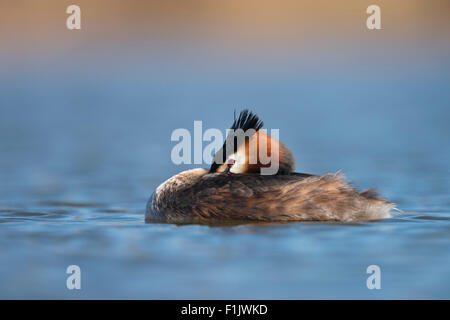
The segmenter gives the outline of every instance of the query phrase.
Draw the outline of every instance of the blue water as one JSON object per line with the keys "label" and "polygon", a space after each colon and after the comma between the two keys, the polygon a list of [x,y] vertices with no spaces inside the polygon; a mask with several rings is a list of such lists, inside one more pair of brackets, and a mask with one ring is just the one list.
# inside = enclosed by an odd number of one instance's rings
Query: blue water
{"label": "blue water", "polygon": [[[82,68],[59,71],[57,65],[49,69],[21,69],[2,74],[0,78],[0,292],[0,298],[288,298],[450,298],[450,125],[450,68],[419,66],[397,68],[375,66],[368,74],[348,64],[345,70],[310,70],[305,73],[225,70],[221,73],[204,70],[162,71],[152,74],[138,68]],[[306,223],[226,226],[154,224],[144,224],[145,203],[155,187],[173,174],[195,166],[176,166],[170,161],[171,133],[176,128],[193,129],[193,120],[203,120],[204,128],[226,129],[232,121],[233,111],[247,107],[256,111],[265,122],[265,128],[280,128],[280,137],[294,152],[298,171],[311,173],[344,172],[350,181],[360,188],[376,187],[384,197],[396,203],[403,213],[382,221],[350,224]],[[73,264],[80,266],[82,274],[82,290],[66,289],[66,267]],[[381,290],[369,290],[366,286],[368,265],[378,265],[381,269]]]}

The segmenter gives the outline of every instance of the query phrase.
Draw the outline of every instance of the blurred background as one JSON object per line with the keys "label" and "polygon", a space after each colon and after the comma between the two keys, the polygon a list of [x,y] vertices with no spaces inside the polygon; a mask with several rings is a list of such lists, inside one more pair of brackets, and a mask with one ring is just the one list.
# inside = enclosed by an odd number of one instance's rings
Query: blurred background
{"label": "blurred background", "polygon": [[[449,289],[442,286],[450,277],[448,270],[449,219],[450,163],[450,2],[445,0],[347,1],[255,0],[124,1],[2,0],[0,4],[0,211],[1,277],[0,297],[66,297],[227,298],[238,289],[241,298],[449,297]],[[294,153],[298,171],[321,174],[341,170],[360,188],[375,187],[403,211],[416,213],[408,219],[377,224],[356,230],[350,227],[295,225],[262,229],[244,226],[216,231],[207,227],[192,226],[180,227],[143,224],[145,203],[156,186],[173,174],[194,166],[172,164],[170,157],[172,131],[177,128],[193,129],[193,120],[203,120],[204,128],[226,129],[233,121],[233,111],[246,108],[256,111],[268,128],[280,128],[280,138]],[[376,297],[364,287],[365,268],[374,256],[386,263],[398,285]],[[64,289],[66,265],[77,262],[91,268],[91,278],[104,279],[76,294]],[[66,8],[73,3],[81,7],[81,30],[66,29]],[[381,7],[381,30],[366,29],[366,8],[374,3]],[[419,280],[412,289],[408,275],[401,275],[406,263]],[[340,280],[327,278],[330,262],[342,273]],[[349,283],[355,273],[363,285]],[[140,281],[157,278],[156,286]],[[184,271],[174,266],[181,260],[185,265]],[[341,286],[349,287],[346,295],[342,295]],[[423,270],[435,270],[424,278]],[[184,290],[175,285],[184,282]],[[134,274],[121,280],[123,274]],[[269,279],[265,285],[258,279]]]}

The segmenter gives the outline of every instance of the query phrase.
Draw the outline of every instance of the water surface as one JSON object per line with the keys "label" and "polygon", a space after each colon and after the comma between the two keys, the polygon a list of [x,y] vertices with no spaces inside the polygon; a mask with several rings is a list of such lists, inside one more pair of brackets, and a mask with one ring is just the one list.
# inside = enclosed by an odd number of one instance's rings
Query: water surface
{"label": "water surface", "polygon": [[[54,70],[21,70],[1,75],[0,91],[0,298],[237,298],[376,298],[450,298],[450,185],[449,68],[423,68],[419,66],[389,70],[380,64],[368,76],[349,64],[343,72],[326,73],[317,65],[315,72],[272,74],[231,71],[222,75],[200,70],[182,73],[177,70],[150,75],[131,67],[119,76],[113,69],[83,68],[68,75]],[[226,129],[232,122],[233,110],[246,107],[256,110],[268,128],[280,128],[280,137],[293,151],[299,171],[313,173],[344,172],[350,181],[362,189],[375,186],[384,197],[394,202],[405,213],[379,222],[345,224],[327,223],[255,224],[210,226],[204,225],[144,224],[144,210],[148,198],[158,184],[178,172],[195,166],[176,166],[170,161],[171,133],[176,128],[193,129],[193,120],[204,120],[204,128]],[[66,289],[66,267],[73,264],[80,266],[82,273],[82,290]],[[379,265],[382,272],[381,290],[369,290],[366,286],[368,265]]]}

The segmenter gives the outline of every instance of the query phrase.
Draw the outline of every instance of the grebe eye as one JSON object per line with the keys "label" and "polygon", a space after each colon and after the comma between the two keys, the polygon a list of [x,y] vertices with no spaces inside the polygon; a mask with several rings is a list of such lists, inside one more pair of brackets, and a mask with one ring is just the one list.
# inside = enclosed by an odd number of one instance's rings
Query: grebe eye
{"label": "grebe eye", "polygon": [[227,165],[230,169],[235,163],[235,160],[233,159],[228,159],[227,161]]}

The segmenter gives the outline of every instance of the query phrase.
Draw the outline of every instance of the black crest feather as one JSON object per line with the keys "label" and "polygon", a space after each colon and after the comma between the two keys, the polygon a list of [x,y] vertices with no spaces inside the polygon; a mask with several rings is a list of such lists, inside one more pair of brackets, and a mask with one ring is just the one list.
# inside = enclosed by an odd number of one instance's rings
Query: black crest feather
{"label": "black crest feather", "polygon": [[[236,112],[234,115],[234,121],[230,129],[235,130],[241,129],[245,132],[250,129],[257,131],[263,127],[263,121],[261,121],[257,115],[247,109],[241,111],[238,118],[236,120]],[[217,161],[217,152],[214,158],[215,158],[210,168],[210,172],[215,172],[220,165]],[[225,140],[222,150],[221,164],[225,163],[227,145]],[[237,150],[237,141],[234,136],[234,141],[233,148],[234,146],[234,152],[238,151]]]}
{"label": "black crest feather", "polygon": [[231,128],[232,130],[242,129],[244,132],[249,129],[253,129],[257,131],[263,127],[263,121],[259,119],[259,117],[255,114],[247,109],[241,111],[238,118],[236,120],[236,116]]}

